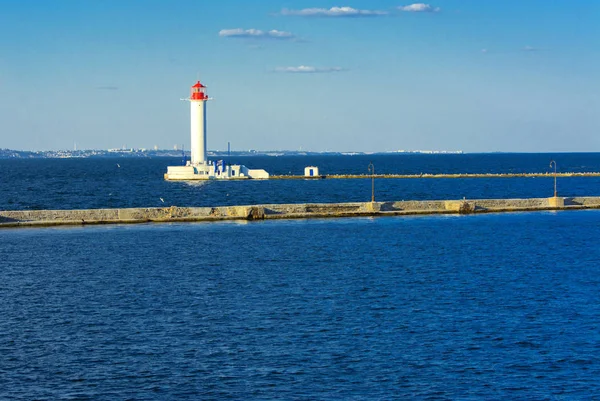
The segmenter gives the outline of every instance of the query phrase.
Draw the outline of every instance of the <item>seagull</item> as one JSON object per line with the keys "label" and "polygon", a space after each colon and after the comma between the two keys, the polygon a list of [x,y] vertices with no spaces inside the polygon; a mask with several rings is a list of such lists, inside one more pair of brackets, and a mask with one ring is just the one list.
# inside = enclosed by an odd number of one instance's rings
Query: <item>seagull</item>
{"label": "seagull", "polygon": [[165,202],[163,198],[159,198],[163,204]]}
{"label": "seagull", "polygon": [[121,167],[120,164],[117,163],[117,167],[120,168]]}

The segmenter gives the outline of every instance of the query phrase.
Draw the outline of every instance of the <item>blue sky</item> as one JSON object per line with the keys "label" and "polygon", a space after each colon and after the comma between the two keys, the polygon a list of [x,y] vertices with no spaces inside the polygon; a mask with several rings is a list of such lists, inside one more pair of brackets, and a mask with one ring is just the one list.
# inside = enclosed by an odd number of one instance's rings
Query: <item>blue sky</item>
{"label": "blue sky", "polygon": [[176,144],[189,146],[189,105],[179,99],[188,95],[190,87],[199,76],[215,100],[208,105],[208,148],[225,150],[229,140],[233,149],[300,149],[318,151],[463,150],[469,152],[508,151],[600,151],[600,0],[489,0],[441,0],[424,3],[376,0],[330,1],[138,0],[83,1],[79,0],[0,0],[0,148],[41,150],[78,148],[101,149],[118,147],[171,148]]}

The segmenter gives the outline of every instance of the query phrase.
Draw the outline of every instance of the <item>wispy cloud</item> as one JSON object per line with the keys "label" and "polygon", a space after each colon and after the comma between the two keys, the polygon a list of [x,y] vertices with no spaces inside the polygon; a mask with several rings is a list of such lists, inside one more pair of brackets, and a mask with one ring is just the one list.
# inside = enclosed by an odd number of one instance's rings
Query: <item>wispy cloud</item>
{"label": "wispy cloud", "polygon": [[284,9],[281,11],[281,15],[290,16],[317,17],[370,17],[387,15],[388,11],[372,10],[363,10],[350,7],[333,7],[328,9],[324,8],[308,8],[297,10]]}
{"label": "wispy cloud", "polygon": [[401,6],[397,8],[401,11],[408,12],[438,12],[442,10],[438,7],[434,7],[428,4],[422,3],[416,3],[405,6]]}
{"label": "wispy cloud", "polygon": [[285,73],[326,73],[341,72],[346,70],[339,67],[322,67],[306,66],[303,65],[299,66],[278,67],[273,70],[274,72]]}
{"label": "wispy cloud", "polygon": [[531,52],[531,53],[543,51],[547,50],[549,49],[540,48],[529,46],[525,46],[519,49],[515,49],[493,50],[490,51],[488,48],[482,48],[479,53],[486,54],[492,52],[495,54],[513,54],[516,52]]}
{"label": "wispy cloud", "polygon": [[286,40],[295,39],[295,35],[289,32],[276,30],[272,30],[266,31],[255,29],[247,29],[238,28],[234,29],[224,29],[219,32],[219,36],[223,37],[238,38],[244,38],[267,39],[275,39]]}

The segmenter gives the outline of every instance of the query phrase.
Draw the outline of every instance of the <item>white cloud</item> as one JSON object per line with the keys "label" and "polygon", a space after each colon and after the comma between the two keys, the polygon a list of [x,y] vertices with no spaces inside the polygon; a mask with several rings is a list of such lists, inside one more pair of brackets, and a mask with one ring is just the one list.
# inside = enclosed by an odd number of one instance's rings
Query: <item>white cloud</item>
{"label": "white cloud", "polygon": [[264,31],[256,29],[245,29],[237,28],[235,29],[224,29],[219,32],[219,36],[223,37],[242,38],[272,39],[293,39],[296,37],[292,33],[283,31],[276,30]]}
{"label": "white cloud", "polygon": [[405,6],[401,6],[397,8],[401,11],[410,12],[438,12],[442,10],[438,7],[432,7],[431,5],[423,3],[416,3]]}
{"label": "white cloud", "polygon": [[309,8],[298,10],[283,9],[280,15],[288,15],[305,16],[309,17],[313,16],[328,17],[367,17],[387,15],[389,12],[376,10],[365,10],[355,9],[351,7],[333,7],[329,9],[323,8]]}
{"label": "white cloud", "polygon": [[275,68],[274,72],[289,73],[325,73],[340,72],[345,70],[340,67],[320,67],[308,66],[300,65],[302,66],[279,67]]}

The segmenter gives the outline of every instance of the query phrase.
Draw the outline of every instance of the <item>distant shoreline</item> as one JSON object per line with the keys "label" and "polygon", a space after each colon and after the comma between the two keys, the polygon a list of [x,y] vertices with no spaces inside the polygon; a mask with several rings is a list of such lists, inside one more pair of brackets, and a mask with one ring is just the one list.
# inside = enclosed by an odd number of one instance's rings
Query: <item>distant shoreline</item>
{"label": "distant shoreline", "polygon": [[[5,159],[51,159],[114,158],[175,158],[190,157],[189,151],[181,150],[158,150],[136,149],[84,150],[54,150],[36,151],[5,149],[0,149],[0,160]],[[461,150],[454,151],[446,150],[431,150],[364,152],[325,151],[321,152],[312,151],[274,150],[249,150],[247,151],[208,151],[208,157],[214,159],[232,157],[243,157],[266,156],[276,157],[287,156],[343,156],[396,155],[452,155],[499,154],[550,154],[548,155],[578,153],[587,154],[600,152],[577,151],[573,152],[566,151],[554,152],[501,152],[497,151],[483,152],[465,152]]]}
{"label": "distant shoreline", "polygon": [[[8,149],[0,149],[0,159],[18,159],[51,158],[57,159],[64,158],[95,158],[99,157],[112,158],[137,158],[160,157],[180,158],[183,157],[190,158],[190,152],[183,150],[163,150],[129,149],[91,150],[59,150],[37,151],[14,150]],[[465,154],[461,151],[439,151],[435,150],[411,151],[369,152],[323,152],[278,150],[272,151],[250,150],[246,151],[208,151],[209,158],[265,156],[311,156],[316,155],[325,156],[329,155],[336,156],[372,155],[417,154],[429,154],[433,155],[446,154],[450,154],[454,155]]]}

